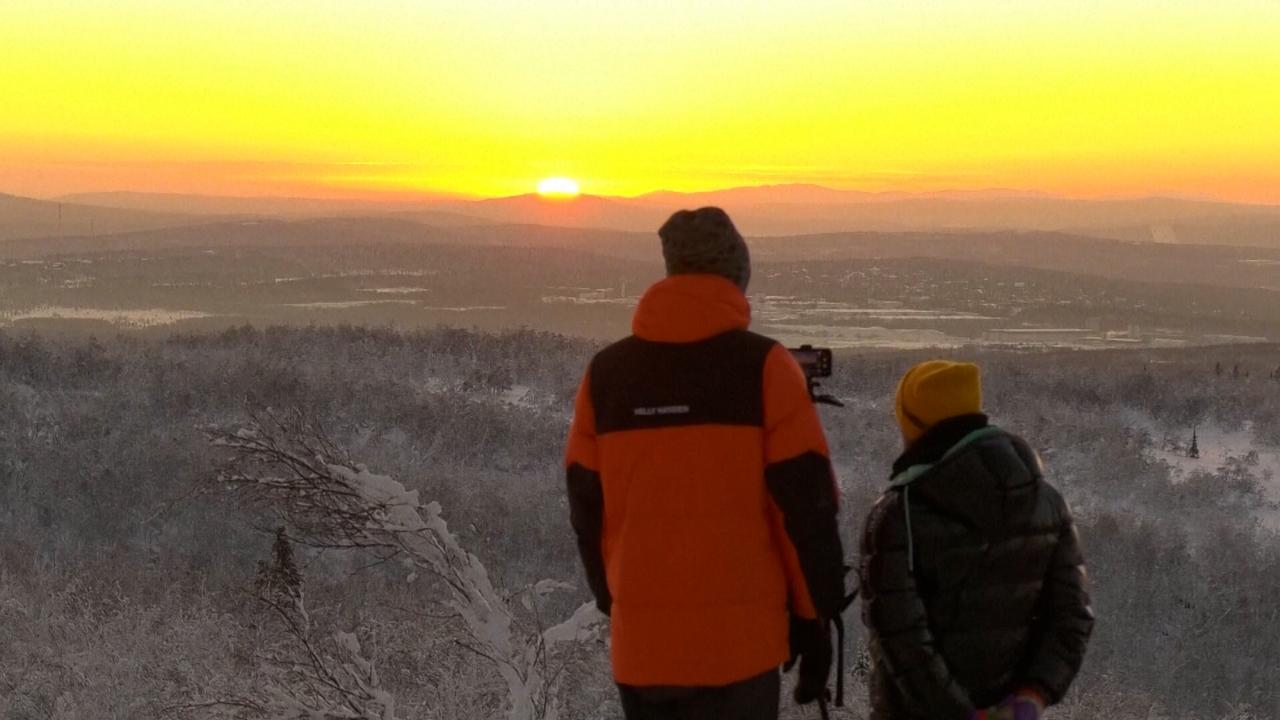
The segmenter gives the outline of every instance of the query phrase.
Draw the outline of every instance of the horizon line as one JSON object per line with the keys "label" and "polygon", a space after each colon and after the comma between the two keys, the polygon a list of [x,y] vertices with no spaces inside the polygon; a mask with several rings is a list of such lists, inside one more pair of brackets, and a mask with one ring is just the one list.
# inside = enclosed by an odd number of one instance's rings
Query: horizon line
{"label": "horizon line", "polygon": [[[960,199],[951,196],[990,194],[989,198],[973,199],[1033,199],[1096,202],[1151,200],[1165,200],[1265,207],[1280,207],[1280,198],[1265,200],[1230,199],[1215,195],[1154,190],[1135,193],[1101,194],[1095,195],[1062,193],[1047,190],[997,186],[955,187],[933,190],[868,189],[832,186],[813,182],[790,182],[730,185],[694,190],[676,190],[661,188],[630,195],[583,192],[575,196],[547,199],[553,202],[570,203],[583,198],[630,201],[640,200],[656,195],[693,196],[738,191],[795,188],[809,188],[819,191],[884,199]],[[90,204],[91,195],[120,195],[227,200],[304,201],[327,203],[400,204],[442,204],[450,202],[479,202],[543,196],[534,191],[522,193],[486,195],[437,189],[410,191],[380,191],[346,194],[234,194],[122,189],[93,190],[46,195],[32,195],[0,189],[0,194],[40,201]],[[817,202],[798,202],[797,204],[821,204]]]}

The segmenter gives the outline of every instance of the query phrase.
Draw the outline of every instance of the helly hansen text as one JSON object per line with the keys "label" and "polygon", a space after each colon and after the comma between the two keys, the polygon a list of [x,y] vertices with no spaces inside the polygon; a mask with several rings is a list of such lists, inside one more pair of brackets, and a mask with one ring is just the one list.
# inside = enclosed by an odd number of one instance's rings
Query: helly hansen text
{"label": "helly hansen text", "polygon": [[634,408],[634,415],[639,416],[668,415],[680,415],[689,413],[691,408],[687,405],[669,405],[671,406],[647,407],[640,407]]}

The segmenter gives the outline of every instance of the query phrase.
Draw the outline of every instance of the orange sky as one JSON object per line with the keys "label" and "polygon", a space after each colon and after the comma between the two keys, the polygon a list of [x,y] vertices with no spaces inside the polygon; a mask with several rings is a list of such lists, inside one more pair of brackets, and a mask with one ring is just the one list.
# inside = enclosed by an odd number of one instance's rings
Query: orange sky
{"label": "orange sky", "polygon": [[498,195],[528,192],[546,175],[575,177],[586,192],[610,195],[796,181],[871,190],[1022,188],[1081,196],[1175,194],[1280,203],[1280,6],[1272,0],[1149,3],[1132,0],[797,2],[706,0],[494,2],[287,0],[269,3],[138,0],[50,0],[0,5],[0,191],[39,196],[112,189],[216,194],[404,197],[419,193]]}

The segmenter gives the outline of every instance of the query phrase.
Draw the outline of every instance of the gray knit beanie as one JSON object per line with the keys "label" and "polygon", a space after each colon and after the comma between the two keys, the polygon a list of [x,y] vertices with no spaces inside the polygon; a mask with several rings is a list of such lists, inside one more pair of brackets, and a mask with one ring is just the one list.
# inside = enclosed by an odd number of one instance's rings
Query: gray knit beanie
{"label": "gray knit beanie", "polygon": [[702,273],[719,275],[732,281],[745,292],[751,276],[749,251],[744,240],[725,211],[717,207],[705,207],[695,210],[680,210],[673,214],[659,230],[668,275]]}

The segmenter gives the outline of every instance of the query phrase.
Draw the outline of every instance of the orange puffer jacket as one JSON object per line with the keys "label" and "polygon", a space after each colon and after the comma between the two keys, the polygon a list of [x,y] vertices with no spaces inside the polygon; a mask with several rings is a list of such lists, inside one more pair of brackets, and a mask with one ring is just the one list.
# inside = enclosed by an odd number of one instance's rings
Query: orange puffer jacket
{"label": "orange puffer jacket", "polygon": [[775,667],[787,659],[789,612],[808,618],[835,616],[843,599],[843,559],[836,521],[838,493],[820,423],[799,365],[779,343],[748,331],[751,307],[735,284],[713,275],[675,275],[652,286],[640,302],[633,323],[633,335],[602,350],[592,361],[578,393],[566,459],[571,518],[589,584],[601,609],[610,614],[614,679],[626,685],[716,686],[737,682]]}

